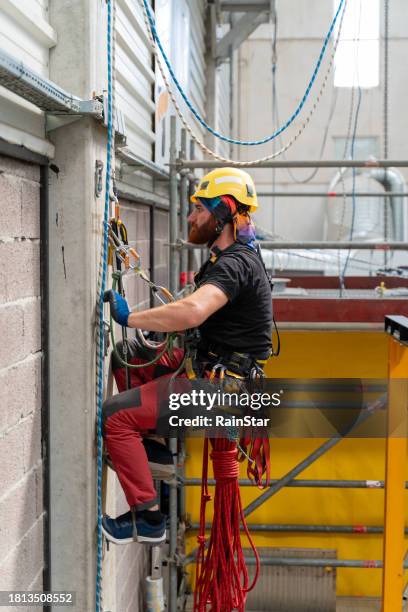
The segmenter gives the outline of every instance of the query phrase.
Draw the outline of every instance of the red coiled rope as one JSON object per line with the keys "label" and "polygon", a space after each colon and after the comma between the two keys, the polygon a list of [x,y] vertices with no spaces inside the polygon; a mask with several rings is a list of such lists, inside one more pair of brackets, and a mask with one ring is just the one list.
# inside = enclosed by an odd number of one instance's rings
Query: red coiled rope
{"label": "red coiled rope", "polygon": [[[244,612],[247,593],[255,586],[259,573],[259,557],[247,527],[243,511],[238,482],[239,468],[237,446],[235,442],[225,438],[211,439],[212,450],[211,455],[216,483],[215,488],[213,521],[206,555],[205,551],[205,523],[206,505],[211,498],[208,492],[208,438],[204,442],[200,519],[196,565],[196,586],[194,596],[194,612],[229,612],[236,609],[240,612]],[[241,544],[240,527],[241,522],[256,559],[256,570],[252,584],[248,587],[248,573]]]}

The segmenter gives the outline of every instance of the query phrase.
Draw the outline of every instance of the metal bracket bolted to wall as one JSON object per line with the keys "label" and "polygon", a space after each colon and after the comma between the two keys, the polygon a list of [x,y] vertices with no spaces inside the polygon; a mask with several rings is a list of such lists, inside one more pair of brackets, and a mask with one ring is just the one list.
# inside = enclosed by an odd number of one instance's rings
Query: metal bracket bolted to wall
{"label": "metal bracket bolted to wall", "polygon": [[103,104],[98,99],[84,100],[67,92],[56,84],[35,72],[20,61],[4,51],[0,49],[0,85],[22,97],[47,113],[54,115],[91,115],[99,119],[103,119]]}

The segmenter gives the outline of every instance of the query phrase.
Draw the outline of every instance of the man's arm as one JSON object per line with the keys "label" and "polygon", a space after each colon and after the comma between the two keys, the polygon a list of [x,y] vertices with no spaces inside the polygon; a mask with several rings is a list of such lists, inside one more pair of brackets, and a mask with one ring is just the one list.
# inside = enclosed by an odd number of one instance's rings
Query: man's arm
{"label": "man's arm", "polygon": [[222,307],[228,302],[228,298],[222,290],[214,285],[206,284],[187,297],[172,303],[139,312],[131,312],[128,318],[128,327],[137,328],[149,331],[167,332],[176,331],[181,331],[201,325],[207,318]]}

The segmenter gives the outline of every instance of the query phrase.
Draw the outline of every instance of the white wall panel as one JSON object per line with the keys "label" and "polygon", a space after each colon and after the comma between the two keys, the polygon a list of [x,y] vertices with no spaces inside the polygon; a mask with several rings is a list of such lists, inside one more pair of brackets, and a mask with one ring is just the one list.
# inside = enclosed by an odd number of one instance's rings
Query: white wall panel
{"label": "white wall panel", "polygon": [[[190,90],[189,94],[191,100],[203,118],[206,119],[206,86],[205,63],[205,51],[206,47],[205,34],[205,1],[188,0],[190,11],[191,26],[190,27],[190,64],[189,68],[190,80]],[[188,110],[187,115],[189,119],[189,123],[193,125],[195,133],[203,139],[204,134],[204,130],[193,117],[193,115]],[[201,158],[201,152],[196,146],[196,156]]]}
{"label": "white wall panel", "polygon": [[117,106],[124,114],[126,129],[127,147],[131,152],[152,161],[153,145],[155,138],[152,128],[153,124],[154,103],[152,98],[155,76],[152,66],[152,56],[140,5],[134,0],[117,0],[116,35]]}
{"label": "white wall panel", "polygon": [[[217,68],[217,85],[216,89],[218,94],[217,113],[217,129],[223,136],[230,136],[230,62],[224,62]],[[228,157],[230,156],[230,144],[217,138],[217,152],[222,155]]]}
{"label": "white wall panel", "polygon": [[[11,55],[45,78],[49,78],[49,51],[57,42],[57,37],[55,32],[48,22],[48,0],[0,0],[0,49]],[[0,86],[0,130],[2,137],[16,144],[22,145],[36,152],[49,156],[53,156],[53,146],[45,139],[45,121],[44,114],[35,107],[22,99]]]}
{"label": "white wall panel", "polygon": [[[172,0],[158,0],[156,4],[157,18],[162,41],[171,60],[173,68],[180,81],[184,67],[178,64],[185,58],[180,57],[179,49],[181,45],[188,57],[188,77],[183,87],[192,104],[203,118],[206,119],[206,108],[205,39],[205,0],[199,0]],[[170,116],[176,113],[164,90],[161,77],[157,67],[156,99],[159,107],[156,117],[156,162],[165,167],[169,157]],[[203,139],[204,130],[194,117],[181,97],[177,92],[177,99],[185,117],[197,136]],[[183,41],[177,38],[177,32],[182,30],[180,20],[188,7],[188,40]],[[178,122],[178,147],[180,143],[179,135],[182,122]],[[202,156],[200,150],[196,146],[196,157]],[[173,92],[176,88],[173,83]],[[162,19],[160,24],[160,14]]]}

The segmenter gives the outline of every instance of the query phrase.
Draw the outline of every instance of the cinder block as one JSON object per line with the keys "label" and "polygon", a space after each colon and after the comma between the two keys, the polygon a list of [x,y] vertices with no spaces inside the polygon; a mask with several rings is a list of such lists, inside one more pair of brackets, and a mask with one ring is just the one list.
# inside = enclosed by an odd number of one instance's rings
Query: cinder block
{"label": "cinder block", "polygon": [[36,519],[42,514],[44,510],[43,497],[43,465],[42,461],[38,468],[35,469],[35,493],[36,502],[35,506],[36,514]]}
{"label": "cinder block", "polygon": [[[21,431],[21,434],[23,438],[23,460],[24,472],[28,472],[41,461],[41,411],[37,411],[25,420],[22,424],[18,426]],[[34,506],[36,505],[35,495],[33,495],[31,502]]]}
{"label": "cinder block", "polygon": [[0,171],[9,174],[39,183],[40,179],[40,169],[39,165],[17,160],[17,159],[4,156],[0,156]]}
{"label": "cinder block", "polygon": [[27,238],[40,238],[40,189],[38,184],[27,181],[22,181],[21,198],[21,207],[22,211],[21,222],[21,235]]}
{"label": "cinder block", "polygon": [[43,552],[43,517],[39,517],[18,545],[12,551],[0,566],[0,590],[26,590],[31,583],[35,579],[44,563]]}
{"label": "cinder block", "polygon": [[21,426],[17,426],[0,438],[0,461],[2,476],[2,485],[0,495],[4,495],[8,490],[12,486],[19,482],[24,475],[24,458],[23,454],[24,450],[23,438]]}
{"label": "cinder block", "polygon": [[22,360],[25,354],[24,350],[23,333],[23,309],[21,305],[2,305],[0,308],[0,336],[1,340],[0,347],[0,369]]}
{"label": "cinder block", "polygon": [[11,243],[0,244],[0,259],[3,263],[0,270],[0,299],[3,303],[12,301],[27,297],[40,296],[40,247],[39,242],[25,241],[18,240]]}
{"label": "cinder block", "polygon": [[0,563],[4,559],[23,537],[36,521],[38,517],[36,505],[34,502],[33,494],[36,490],[36,481],[35,474],[34,471],[21,480],[18,487],[12,490],[0,503],[0,513],[2,524],[7,526],[7,529],[1,529],[0,546]]}
{"label": "cinder block", "polygon": [[41,353],[38,353],[13,367],[7,369],[0,372],[0,406],[2,406],[2,410],[0,410],[0,432],[6,428],[14,425],[22,418],[26,416],[30,413],[40,409],[41,403]]}
{"label": "cinder block", "polygon": [[5,211],[0,217],[0,237],[4,238],[9,237],[17,237],[21,236],[22,192],[22,184],[21,180],[11,175],[0,174],[0,195]]}
{"label": "cinder block", "polygon": [[41,350],[41,300],[38,298],[33,298],[33,300],[27,301],[24,305],[24,314],[23,316],[24,320],[23,343],[25,355],[32,353],[35,353]]}

